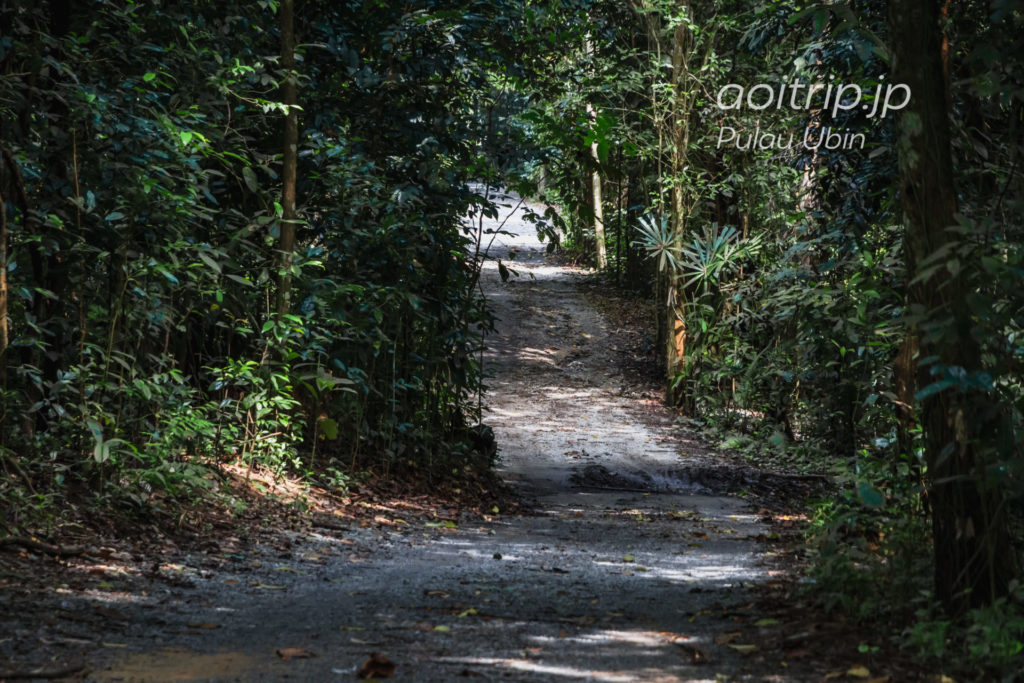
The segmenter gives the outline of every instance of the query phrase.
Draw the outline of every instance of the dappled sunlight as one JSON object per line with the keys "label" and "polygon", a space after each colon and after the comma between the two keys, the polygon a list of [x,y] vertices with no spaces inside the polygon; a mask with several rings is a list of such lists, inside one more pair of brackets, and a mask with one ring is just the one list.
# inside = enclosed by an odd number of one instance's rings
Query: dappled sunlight
{"label": "dappled sunlight", "polygon": [[566,663],[549,663],[522,658],[466,657],[462,658],[444,658],[439,661],[469,665],[486,666],[507,670],[534,674],[612,683],[633,683],[639,680],[655,683],[672,683],[685,680],[691,683],[715,683],[716,678],[696,678],[689,676],[682,678],[660,668],[648,667],[630,668],[626,670],[606,670],[590,669],[578,664],[574,665]]}
{"label": "dappled sunlight", "polygon": [[[451,561],[482,562],[501,575],[526,571],[542,571],[570,577],[575,574],[588,575],[596,570],[609,577],[617,577],[627,585],[635,585],[636,581],[658,581],[662,583],[728,588],[743,583],[755,583],[766,579],[763,570],[756,565],[756,558],[746,546],[721,539],[696,543],[683,531],[673,533],[677,540],[669,540],[660,551],[632,552],[630,544],[623,544],[622,524],[606,528],[606,532],[592,531],[578,540],[556,530],[533,530],[530,539],[482,536],[469,532],[437,539],[428,551],[432,554],[449,557]],[[561,538],[556,544],[552,538]],[[493,557],[499,551],[500,558]]]}
{"label": "dappled sunlight", "polygon": [[690,645],[696,645],[702,643],[705,639],[678,634],[659,631],[614,629],[604,629],[596,631],[582,633],[575,636],[555,637],[541,635],[531,636],[527,639],[539,645],[546,645],[560,643],[571,643],[590,646],[615,645],[625,644],[647,648],[662,648],[668,645],[684,641]]}
{"label": "dappled sunlight", "polygon": [[[640,578],[657,579],[679,584],[694,583],[702,585],[713,584],[729,588],[736,582],[743,581],[764,580],[761,572],[752,568],[748,563],[726,563],[720,564],[708,563],[708,558],[701,555],[696,563],[678,563],[679,568],[664,567],[660,562],[640,562],[637,567],[633,575]],[[622,572],[622,562],[595,561],[596,565],[612,568]]]}
{"label": "dappled sunlight", "polygon": [[153,596],[141,595],[133,592],[125,591],[115,591],[103,589],[87,589],[76,591],[65,589],[57,589],[53,592],[59,595],[65,595],[78,599],[83,598],[96,603],[105,603],[115,605],[152,605],[160,602]]}

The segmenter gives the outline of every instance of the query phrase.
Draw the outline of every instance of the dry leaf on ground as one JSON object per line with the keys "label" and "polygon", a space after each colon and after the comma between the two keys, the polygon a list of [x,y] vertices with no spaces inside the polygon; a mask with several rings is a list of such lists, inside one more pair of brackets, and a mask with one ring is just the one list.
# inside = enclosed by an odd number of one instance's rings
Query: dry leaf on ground
{"label": "dry leaf on ground", "polygon": [[369,657],[363,665],[357,672],[358,677],[363,679],[372,678],[390,678],[393,676],[396,666],[391,660],[384,656],[374,652]]}
{"label": "dry leaf on ground", "polygon": [[306,659],[315,657],[314,653],[304,648],[283,648],[276,650],[276,654],[284,661],[288,661],[292,659]]}

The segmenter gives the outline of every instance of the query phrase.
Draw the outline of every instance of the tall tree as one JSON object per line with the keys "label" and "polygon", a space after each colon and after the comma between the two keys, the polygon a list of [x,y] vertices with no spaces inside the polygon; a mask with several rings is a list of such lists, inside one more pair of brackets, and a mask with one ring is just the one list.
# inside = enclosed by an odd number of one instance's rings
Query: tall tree
{"label": "tall tree", "polygon": [[[599,141],[595,138],[591,143],[590,150],[594,166],[591,176],[590,186],[594,219],[594,227],[597,265],[599,269],[607,268],[606,237],[604,219],[601,172],[600,164]],[[587,108],[588,116],[592,122],[596,121],[597,116],[592,105],[588,103]]]}
{"label": "tall tree", "polygon": [[[607,268],[606,237],[604,219],[599,136],[596,131],[598,120],[597,113],[592,103],[588,102],[586,106],[589,123],[596,128],[590,147],[590,152],[594,166],[591,174],[590,185],[590,197],[594,217],[595,253],[598,269]],[[589,34],[585,41],[585,51],[591,59],[595,59],[596,53],[594,44]]]}
{"label": "tall tree", "polygon": [[[950,228],[956,224],[957,202],[950,143],[946,48],[940,23],[946,8],[936,0],[891,0],[889,20],[896,82],[907,83],[912,93],[910,104],[900,113],[900,197],[905,218],[905,244],[909,278],[908,303],[919,347],[917,378],[921,420],[924,428],[933,532],[936,594],[954,613],[989,602],[1005,594],[1015,573],[1004,501],[999,486],[988,476],[985,465],[1008,430],[1005,412],[991,392],[969,380],[982,368],[981,350],[974,329],[964,269],[945,265],[956,239]],[[939,268],[928,267],[941,257]]]}
{"label": "tall tree", "polygon": [[279,276],[277,296],[277,313],[282,314],[289,312],[294,257],[296,224],[297,220],[296,201],[298,146],[297,91],[295,65],[294,0],[282,0],[279,9],[281,41],[281,66],[283,73],[281,84],[281,97],[285,112],[282,144],[283,148],[282,169],[282,210],[278,250]]}
{"label": "tall tree", "polygon": [[6,375],[6,364],[3,357],[9,345],[8,318],[8,293],[7,270],[7,252],[8,234],[6,205],[2,190],[0,190],[0,385],[1,387]]}

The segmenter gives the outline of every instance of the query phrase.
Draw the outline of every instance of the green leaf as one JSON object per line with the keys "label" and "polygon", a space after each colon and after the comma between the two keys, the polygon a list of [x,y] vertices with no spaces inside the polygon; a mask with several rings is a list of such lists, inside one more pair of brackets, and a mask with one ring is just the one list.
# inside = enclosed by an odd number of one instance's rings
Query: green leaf
{"label": "green leaf", "polygon": [[322,432],[327,439],[331,440],[335,440],[338,438],[339,428],[338,422],[330,418],[322,418],[319,423]]}
{"label": "green leaf", "polygon": [[884,499],[881,493],[874,488],[868,482],[863,482],[858,485],[857,491],[861,501],[870,506],[876,507],[880,506],[884,503]]}
{"label": "green leaf", "polygon": [[187,145],[189,144],[193,136],[193,133],[189,131],[180,131],[179,134],[182,144]]}
{"label": "green leaf", "polygon": [[101,426],[96,422],[92,420],[88,420],[87,425],[93,437],[97,443],[102,443],[103,439],[103,431]]}
{"label": "green leaf", "polygon": [[943,379],[930,384],[915,393],[915,401],[920,402],[932,395],[940,392],[954,385],[954,381],[947,379]]}
{"label": "green leaf", "polygon": [[156,268],[156,271],[163,275],[168,281],[175,285],[179,284],[178,278],[171,273],[164,267],[161,266]]}
{"label": "green leaf", "polygon": [[259,189],[258,180],[256,174],[252,168],[246,165],[242,170],[243,180],[250,191],[256,193]]}
{"label": "green leaf", "polygon": [[143,77],[143,81],[145,82],[149,82],[155,79],[157,75],[156,73],[152,72],[147,72]]}
{"label": "green leaf", "polygon": [[115,221],[124,218],[124,213],[117,211],[115,211],[110,213],[103,219],[107,222]]}
{"label": "green leaf", "polygon": [[238,283],[248,287],[255,287],[256,285],[251,281],[247,279],[240,276],[231,274],[227,274],[226,277]]}
{"label": "green leaf", "polygon": [[201,260],[213,269],[216,273],[221,274],[221,266],[208,255],[204,252],[197,252]]}

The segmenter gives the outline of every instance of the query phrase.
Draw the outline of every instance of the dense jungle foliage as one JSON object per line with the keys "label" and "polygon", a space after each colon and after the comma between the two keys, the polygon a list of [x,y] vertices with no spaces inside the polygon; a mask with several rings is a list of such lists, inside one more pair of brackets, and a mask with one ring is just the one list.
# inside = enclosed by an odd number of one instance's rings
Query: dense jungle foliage
{"label": "dense jungle foliage", "polygon": [[538,222],[544,236],[650,300],[658,323],[650,333],[665,372],[667,399],[687,422],[721,435],[727,445],[768,452],[783,466],[826,470],[843,482],[843,494],[818,503],[812,545],[821,599],[858,616],[908,622],[908,642],[928,656],[960,655],[992,671],[1013,669],[1024,647],[1020,576],[1024,331],[1024,134],[1024,6],[1016,1],[853,0],[835,3],[656,0],[417,0],[410,2],[263,0],[258,2],[15,0],[0,7],[0,446],[3,527],[14,530],[28,514],[56,515],[67,500],[88,500],[141,514],[164,499],[210,487],[206,472],[229,460],[343,485],[363,471],[432,480],[488,470],[492,457],[480,419],[484,385],[479,358],[491,321],[477,288],[487,237],[473,218],[497,210],[482,188],[505,186],[548,203]]}
{"label": "dense jungle foliage", "polygon": [[[3,450],[6,466],[22,477],[21,493],[62,496],[66,485],[116,483],[119,493],[143,506],[152,492],[175,490],[195,477],[193,465],[233,458],[304,472],[333,472],[342,478],[357,468],[421,468],[431,473],[464,461],[469,424],[477,421],[480,374],[475,355],[489,321],[474,290],[477,263],[465,252],[464,216],[483,202],[465,183],[489,177],[489,115],[501,95],[494,85],[516,68],[511,47],[494,39],[493,26],[520,22],[515,5],[435,3],[397,15],[385,4],[302,2],[295,8],[292,29],[297,37],[291,67],[286,69],[277,3],[7,3],[0,17],[4,224]],[[288,118],[298,120],[292,212],[288,215],[282,130]],[[299,97],[287,104],[283,85],[290,81]]]}

